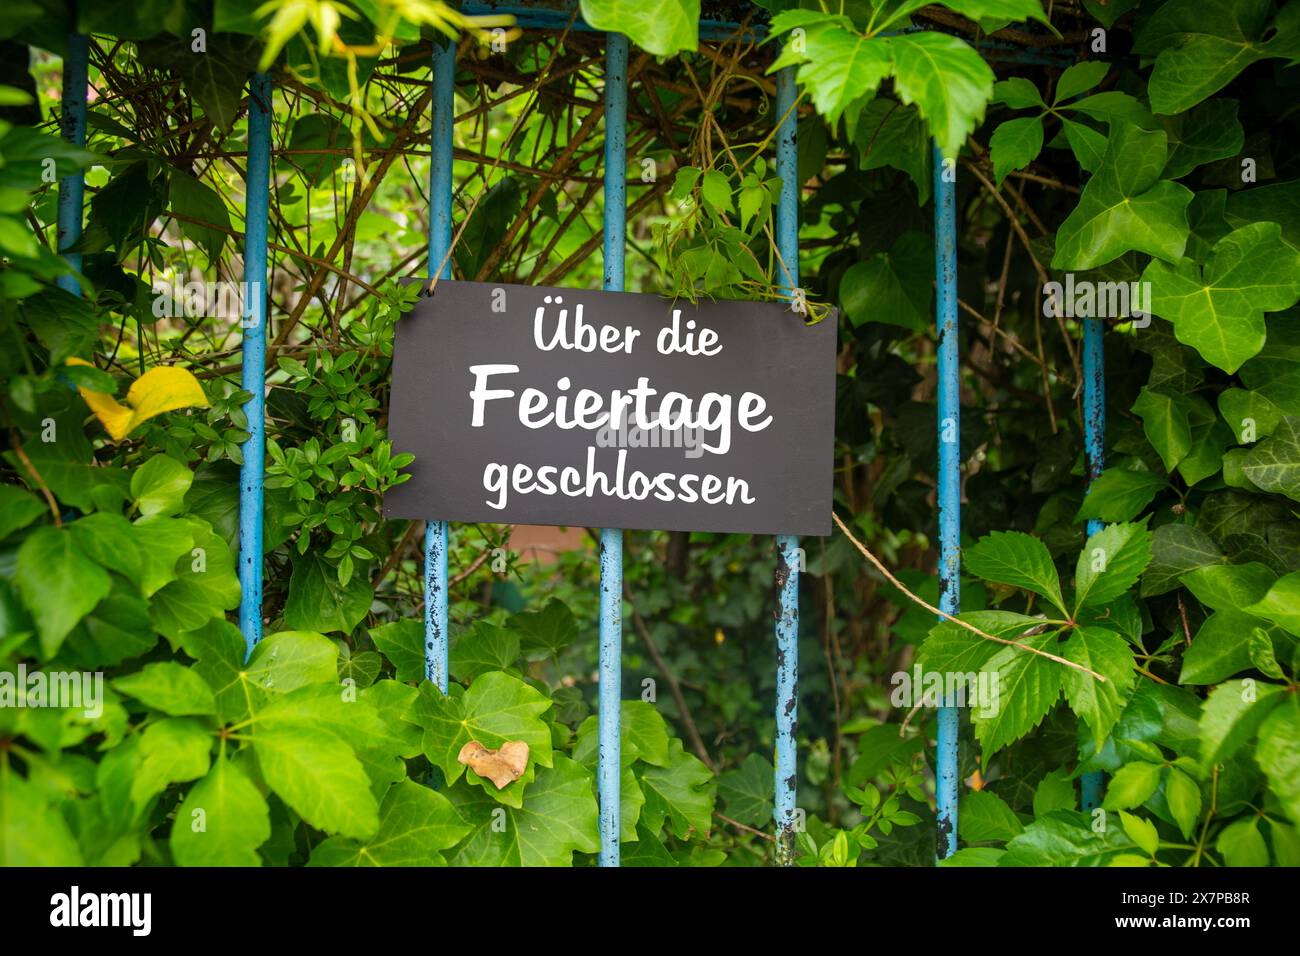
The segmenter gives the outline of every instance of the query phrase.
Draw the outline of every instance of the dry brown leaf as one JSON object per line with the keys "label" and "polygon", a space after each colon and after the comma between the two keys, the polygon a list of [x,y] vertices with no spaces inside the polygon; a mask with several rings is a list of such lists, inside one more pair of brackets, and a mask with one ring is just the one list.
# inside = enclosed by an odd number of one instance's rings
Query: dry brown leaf
{"label": "dry brown leaf", "polygon": [[467,765],[478,775],[492,781],[501,790],[522,776],[527,765],[529,753],[528,743],[521,741],[507,741],[497,750],[487,748],[477,741],[472,740],[464,745],[458,755],[457,762]]}

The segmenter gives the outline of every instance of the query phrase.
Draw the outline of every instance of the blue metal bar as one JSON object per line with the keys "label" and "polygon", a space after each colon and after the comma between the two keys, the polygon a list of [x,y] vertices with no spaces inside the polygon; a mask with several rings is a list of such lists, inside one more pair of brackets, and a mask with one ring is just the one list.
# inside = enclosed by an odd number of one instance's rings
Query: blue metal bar
{"label": "blue metal bar", "polygon": [[[598,750],[599,823],[601,842],[599,865],[606,867],[620,866],[621,684],[621,663],[623,580],[623,532],[617,529],[600,530],[600,580]],[[606,42],[604,195],[604,290],[623,291],[625,284],[626,193],[626,127],[628,40],[622,34],[609,33]]]}
{"label": "blue metal bar", "polygon": [[[453,138],[454,126],[454,82],[456,47],[453,42],[434,44],[432,68],[432,117],[428,253],[430,274],[442,279],[451,279]],[[425,676],[446,694],[449,677],[448,526],[446,521],[430,520],[426,524],[424,548],[425,600],[424,611],[425,633]]]}
{"label": "blue metal bar", "polygon": [[[1089,485],[1101,475],[1104,467],[1105,401],[1104,325],[1102,319],[1084,319],[1083,328],[1083,351],[1082,360],[1086,472]],[[1080,784],[1082,809],[1089,811],[1100,805],[1104,777],[1099,770],[1081,775]],[[1087,525],[1087,535],[1091,536],[1103,528],[1105,523],[1097,519],[1090,519]]]}
{"label": "blue metal bar", "polygon": [[[67,37],[68,50],[63,65],[63,81],[60,123],[63,138],[77,147],[84,147],[86,122],[88,75],[88,56],[89,36],[81,34],[72,34]],[[79,170],[59,180],[57,214],[57,249],[61,252],[77,242],[82,232],[84,189],[84,171]],[[74,295],[80,295],[80,287],[76,275],[60,275],[56,281],[58,286]],[[64,259],[75,272],[81,271],[82,254],[64,252]]]}
{"label": "blue metal bar", "polygon": [[241,385],[251,396],[244,408],[249,436],[241,447],[239,546],[239,575],[241,587],[240,626],[249,655],[262,636],[264,437],[266,318],[268,267],[268,221],[272,110],[272,85],[268,73],[255,73],[249,85],[248,153],[245,195],[244,284],[241,323],[243,330],[241,357]]}
{"label": "blue metal bar", "polygon": [[[937,380],[938,458],[937,492],[940,547],[939,568],[940,611],[953,616],[960,611],[960,383],[959,377],[955,185],[945,167],[941,152],[936,144],[932,151],[935,212],[936,317],[938,332]],[[938,709],[936,768],[937,834],[937,857],[942,860],[957,850],[958,754],[959,713],[956,707],[946,706]]]}
{"label": "blue metal bar", "polygon": [[[775,629],[776,642],[775,763],[774,818],[776,826],[776,862],[784,867],[795,863],[797,772],[797,706],[800,549],[797,536],[781,535],[776,538],[777,558],[776,580],[779,608]],[[793,304],[798,305],[799,273],[798,250],[798,216],[799,180],[797,164],[797,128],[795,68],[789,66],[777,72],[776,115],[779,124],[776,135],[777,172],[782,184],[776,212],[776,239],[782,273]]]}

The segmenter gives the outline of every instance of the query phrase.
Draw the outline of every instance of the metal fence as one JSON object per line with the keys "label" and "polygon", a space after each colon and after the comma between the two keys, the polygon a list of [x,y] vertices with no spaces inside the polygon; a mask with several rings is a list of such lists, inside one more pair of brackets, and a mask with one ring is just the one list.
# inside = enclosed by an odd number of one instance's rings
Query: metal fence
{"label": "metal fence", "polygon": [[[960,611],[961,482],[955,165],[946,164],[936,145],[933,150],[937,356],[937,418],[940,611],[952,616]],[[242,447],[238,568],[242,592],[239,620],[249,654],[261,638],[266,302],[265,293],[244,296],[241,387],[252,395],[246,406],[249,437]],[[623,531],[603,528],[599,541],[600,574],[598,748],[600,866],[619,866]],[[797,762],[799,540],[794,536],[778,536],[775,541],[777,582],[774,816],[778,864],[792,865],[795,859]],[[606,35],[604,206],[604,290],[623,291],[625,282],[627,37],[612,32]],[[430,209],[428,243],[429,271],[451,279],[455,46],[434,44],[432,63]],[[268,216],[273,88],[269,75],[259,72],[250,79],[244,265],[246,289],[268,289]],[[776,74],[776,160],[782,186],[776,210],[777,251],[791,303],[799,287],[798,250],[797,98],[794,66]],[[424,543],[425,673],[443,693],[448,690],[448,522],[429,518]],[[935,758],[937,855],[941,860],[957,850],[959,710],[953,706],[939,709]],[[1084,321],[1083,355],[1085,448],[1088,482],[1095,481],[1103,469],[1104,409],[1103,323],[1099,318]],[[79,146],[85,142],[89,37],[72,35],[64,68],[61,125],[64,137]],[[79,173],[59,180],[58,248],[65,250],[81,236],[85,176]],[[513,13],[520,28],[541,30],[592,29],[568,13],[544,9],[511,9],[468,3],[463,13]],[[700,38],[722,40],[737,37],[742,25],[702,19]],[[1089,773],[1080,779],[1083,808],[1100,805],[1101,773]],[[69,275],[58,284],[77,295],[78,283]],[[1021,62],[1042,62],[1043,56],[1031,53],[1013,57]],[[78,269],[80,255],[68,252],[65,258]],[[1089,535],[1101,526],[1089,521]]]}

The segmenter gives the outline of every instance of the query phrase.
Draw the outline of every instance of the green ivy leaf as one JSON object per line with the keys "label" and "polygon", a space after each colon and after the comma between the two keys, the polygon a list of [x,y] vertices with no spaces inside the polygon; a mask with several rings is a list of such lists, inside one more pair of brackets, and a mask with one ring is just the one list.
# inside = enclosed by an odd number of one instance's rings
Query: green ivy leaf
{"label": "green ivy leaf", "polygon": [[206,522],[196,518],[186,518],[192,537],[194,547],[200,554],[184,553],[175,563],[175,578],[155,593],[150,608],[151,619],[161,632],[175,638],[179,633],[200,627],[213,618],[223,617],[225,611],[238,606],[241,592],[232,554],[224,539],[212,532]]}
{"label": "green ivy leaf", "polygon": [[772,764],[759,754],[750,753],[739,767],[726,771],[718,777],[718,796],[722,799],[727,815],[737,821],[753,827],[764,828],[772,821],[774,790],[774,772]]}
{"label": "green ivy leaf", "polygon": [[188,92],[200,106],[209,120],[226,133],[230,132],[239,108],[247,75],[257,67],[261,44],[257,38],[232,34],[214,33],[207,38],[207,50],[201,54],[193,53],[189,34],[181,37],[162,34],[140,44],[141,59],[160,68],[172,70],[181,77]]}
{"label": "green ivy leaf", "polygon": [[899,98],[906,104],[915,104],[928,124],[943,157],[955,158],[968,136],[983,118],[986,105],[993,93],[994,73],[977,52],[959,38],[939,33],[919,32],[889,38],[894,64],[894,85]]}
{"label": "green ivy leaf", "polygon": [[[621,704],[620,726],[621,732],[621,758],[625,767],[638,759],[662,768],[670,765],[670,741],[667,725],[663,717],[653,705],[641,700],[623,700]],[[573,752],[573,757],[593,769],[596,764],[598,749],[598,721],[596,715],[591,715],[583,721],[577,732],[577,740]]]}
{"label": "green ivy leaf", "polygon": [[423,621],[407,618],[403,618],[369,629],[369,636],[379,650],[394,665],[396,680],[418,682],[425,678],[425,662],[424,651],[425,631]]}
{"label": "green ivy leaf", "polygon": [[1058,574],[1046,545],[1039,539],[1021,532],[991,532],[964,553],[966,570],[986,580],[1027,589],[1047,599],[1064,614],[1066,613]]}
{"label": "green ivy leaf", "polygon": [[1182,575],[1182,582],[1201,603],[1214,610],[1231,610],[1244,609],[1262,598],[1277,579],[1277,574],[1261,563],[1249,562],[1244,564],[1211,564],[1189,571]]}
{"label": "green ivy leaf", "polygon": [[1142,419],[1144,433],[1161,458],[1167,472],[1171,473],[1192,448],[1192,432],[1187,405],[1188,396],[1179,394],[1168,394],[1143,387],[1131,410]]}
{"label": "green ivy leaf", "polygon": [[855,32],[843,17],[844,22],[831,21],[820,15],[822,21],[806,27],[803,50],[787,43],[769,72],[798,63],[797,81],[808,91],[816,109],[833,128],[847,112],[850,128],[855,127],[864,99],[875,91],[893,67],[889,38],[869,38]]}
{"label": "green ivy leaf", "polygon": [[[998,671],[1000,684],[996,708],[975,709],[972,714],[975,730],[986,757],[1026,735],[1043,720],[1059,698],[1061,689],[1061,665],[1042,656],[1015,646],[1006,646],[987,662],[986,669]],[[1056,636],[1053,632],[1036,635],[1024,635],[1017,638],[1022,644],[1042,650],[1054,650]]]}
{"label": "green ivy leaf", "polygon": [[556,753],[553,767],[539,769],[535,780],[528,787],[522,807],[504,807],[505,832],[499,832],[496,826],[499,804],[475,790],[454,787],[449,794],[472,828],[470,836],[457,850],[452,862],[460,866],[571,866],[573,852],[594,853],[599,850],[598,812],[591,773],[579,763]]}
{"label": "green ivy leaf", "polygon": [[180,643],[186,653],[197,661],[191,669],[203,678],[213,692],[218,718],[224,723],[231,723],[247,717],[250,711],[250,697],[254,695],[259,702],[263,696],[260,689],[254,688],[246,692],[247,685],[244,673],[245,642],[238,628],[224,620],[213,620],[203,627],[183,634]]}
{"label": "green ivy leaf", "polygon": [[295,562],[289,586],[289,592],[284,608],[285,623],[292,629],[326,633],[335,632],[350,633],[364,617],[373,599],[373,592],[367,579],[361,575],[354,575],[346,585],[339,585],[337,571],[313,553],[299,557]]}
{"label": "green ivy leaf", "polygon": [[1217,402],[1220,413],[1224,421],[1232,430],[1239,444],[1250,444],[1271,434],[1286,412],[1260,392],[1230,387],[1219,394]]}
{"label": "green ivy leaf", "polygon": [[[129,541],[123,541],[119,552],[122,556],[121,570],[139,584],[142,595],[148,599],[166,585],[178,578],[183,561],[190,565],[191,552],[195,545],[195,526],[184,520],[157,515],[139,519],[132,524]],[[95,526],[93,537],[99,538],[102,544],[118,547],[118,535],[106,523]]]}
{"label": "green ivy leaf", "polygon": [[[1056,33],[1038,0],[952,0],[945,5],[973,21],[1026,22],[1030,20],[1036,20],[1047,25],[1049,30]],[[917,2],[914,9],[927,5]]]}
{"label": "green ivy leaf", "polygon": [[1076,596],[1076,611],[1083,607],[1100,605],[1116,599],[1137,582],[1151,558],[1151,534],[1142,523],[1111,524],[1089,537],[1077,562],[1075,582]]}
{"label": "green ivy leaf", "polygon": [[[68,526],[76,542],[85,554],[98,564],[117,573],[140,586],[143,593],[146,584],[153,583],[145,579],[146,566],[152,570],[153,560],[142,555],[135,526],[122,515],[108,512],[98,512],[78,519]],[[180,553],[178,549],[173,552],[172,564]],[[187,531],[186,542],[190,541]],[[145,596],[153,593],[149,590]]]}
{"label": "green ivy leaf", "polygon": [[255,728],[252,739],[258,762],[268,785],[296,812],[313,827],[362,840],[368,839],[378,828],[378,806],[371,791],[369,778],[349,745],[333,734],[290,723],[272,722]]}
{"label": "green ivy leaf", "polygon": [[[92,344],[97,339],[99,327],[97,316],[87,301],[60,288],[47,288],[36,295],[21,301],[20,307],[35,336],[50,352],[51,365],[63,364],[69,357],[88,357]],[[42,477],[51,482],[44,467],[40,467]],[[66,497],[51,483],[60,500]],[[55,158],[51,152],[48,158]]]}
{"label": "green ivy leaf", "polygon": [[1161,122],[1169,138],[1169,156],[1162,176],[1167,179],[1180,179],[1198,166],[1218,160],[1238,156],[1244,145],[1244,132],[1238,118],[1238,100],[1222,98],[1205,102],[1181,115],[1161,118]]}
{"label": "green ivy leaf", "polygon": [[1038,88],[1028,79],[1021,77],[1013,77],[996,82],[991,102],[1006,105],[1013,109],[1046,108],[1046,104],[1043,100]]}
{"label": "green ivy leaf", "polygon": [[694,51],[698,49],[698,25],[700,18],[700,0],[666,0],[653,4],[640,3],[635,0],[581,0],[581,16],[593,29],[624,34],[639,47],[657,56],[670,56],[683,50]]}
{"label": "green ivy leaf", "polygon": [[1242,460],[1241,467],[1244,474],[1253,484],[1262,490],[1285,495],[1294,500],[1300,501],[1300,417],[1288,415],[1279,420],[1271,436],[1252,448]]}
{"label": "green ivy leaf", "polygon": [[1267,683],[1241,680],[1225,682],[1212,690],[1204,705],[1199,725],[1201,761],[1207,767],[1227,762],[1248,742],[1253,738],[1265,719],[1284,698],[1281,687]]}
{"label": "green ivy leaf", "polygon": [[202,677],[189,668],[172,661],[150,663],[139,671],[113,680],[112,684],[115,689],[136,698],[148,706],[163,713],[175,716],[216,714],[216,706],[212,691]]}
{"label": "green ivy leaf", "polygon": [[714,169],[705,171],[701,185],[701,194],[706,203],[718,214],[734,214],[735,208],[732,198],[732,191],[729,177],[724,172]]}
{"label": "green ivy leaf", "polygon": [[1156,11],[1137,34],[1134,50],[1145,54],[1158,53],[1149,83],[1149,93],[1153,110],[1165,114],[1181,113],[1224,87],[1249,65],[1270,55],[1258,41],[1267,21],[1270,4],[1265,0],[1173,0]]}
{"label": "green ivy leaf", "polygon": [[109,593],[111,586],[109,575],[83,552],[67,528],[41,527],[29,536],[18,550],[14,579],[19,592],[37,627],[42,658],[48,659],[58,651],[69,631]]}
{"label": "green ivy leaf", "polygon": [[1159,837],[1155,826],[1148,820],[1120,810],[1119,815],[1122,827],[1125,832],[1138,848],[1142,849],[1148,856],[1154,857],[1159,847]]}
{"label": "green ivy leaf", "polygon": [[[451,674],[458,680],[469,681],[489,671],[505,670],[515,665],[521,653],[519,636],[516,631],[490,624],[479,620],[471,629],[462,633],[451,647],[449,664]],[[419,677],[402,677],[399,673],[399,680],[418,680]],[[419,668],[423,668],[422,654],[419,659]],[[419,637],[424,637],[422,628]]]}
{"label": "green ivy leaf", "polygon": [[1011,171],[1023,169],[1039,156],[1043,145],[1043,129],[1041,120],[1037,117],[1021,117],[1001,123],[990,138],[990,150],[995,176],[995,183],[998,187]]}
{"label": "green ivy leaf", "polygon": [[0,488],[0,541],[14,532],[26,526],[48,510],[46,505],[34,495],[24,489],[12,484],[2,484]]}
{"label": "green ivy leaf", "polygon": [[1180,684],[1204,685],[1215,684],[1252,666],[1249,653],[1248,635],[1259,626],[1259,621],[1240,611],[1233,609],[1224,609],[1212,613],[1200,627],[1184,655],[1179,680]]}
{"label": "green ivy leaf", "polygon": [[1156,527],[1152,537],[1152,558],[1142,578],[1141,597],[1148,597],[1166,593],[1179,585],[1181,576],[1190,571],[1224,561],[1225,557],[1212,538],[1203,531],[1190,525],[1174,523]]}
{"label": "green ivy leaf", "polygon": [[997,867],[1007,851],[1003,849],[990,847],[963,847],[953,854],[937,862],[939,867],[959,867],[963,868],[986,867]]}
{"label": "green ivy leaf", "polygon": [[1189,776],[1178,768],[1171,768],[1166,780],[1165,795],[1171,812],[1184,838],[1190,838],[1200,816],[1202,801],[1199,785]]}
{"label": "green ivy leaf", "polygon": [[1061,648],[1061,657],[1097,672],[1107,679],[1103,682],[1074,668],[1062,668],[1062,678],[1066,697],[1072,710],[1091,728],[1096,750],[1099,751],[1121,714],[1134,688],[1135,654],[1128,642],[1110,630],[1095,626],[1078,627]]}
{"label": "green ivy leaf", "polygon": [[1112,468],[1103,472],[1089,487],[1081,505],[1074,518],[1076,522],[1093,519],[1109,522],[1121,522],[1128,521],[1137,516],[1167,484],[1166,480],[1150,472],[1133,470],[1125,468]]}
{"label": "green ivy leaf", "polygon": [[1256,749],[1256,760],[1267,777],[1272,791],[1293,823],[1300,826],[1300,701],[1295,693],[1290,693],[1265,719],[1260,727]]}
{"label": "green ivy leaf", "polygon": [[[865,171],[890,166],[906,173],[916,187],[919,205],[928,202],[931,190],[931,141],[925,124],[915,106],[905,106],[891,99],[880,97],[869,102],[860,114],[853,142],[859,152],[859,167]],[[927,280],[927,304],[930,286]]]}
{"label": "green ivy leaf", "polygon": [[141,736],[139,747],[139,762],[130,781],[130,801],[138,818],[152,798],[161,793],[169,784],[197,779],[208,773],[214,734],[209,722],[189,717],[169,717],[148,725]]}
{"label": "green ivy leaf", "polygon": [[311,854],[308,866],[445,866],[446,862],[443,852],[453,847],[472,831],[446,796],[409,780],[403,780],[391,785],[379,810],[379,826],[373,837],[364,842],[345,837],[332,837],[322,842]]}
{"label": "green ivy leaf", "polygon": [[169,841],[174,860],[180,866],[259,866],[260,862],[256,849],[272,836],[267,803],[262,795],[235,762],[222,758],[216,761],[206,776],[192,787],[178,808]]}
{"label": "green ivy leaf", "polygon": [[282,631],[265,637],[254,649],[243,669],[243,681],[269,693],[286,694],[312,684],[328,683],[337,686],[337,671],[338,649],[334,643],[320,634],[306,631]]}
{"label": "green ivy leaf", "polygon": [[1109,810],[1133,808],[1142,805],[1154,794],[1159,784],[1162,770],[1161,765],[1140,761],[1134,761],[1124,765],[1109,779],[1102,807]]}
{"label": "green ivy leaf", "polygon": [[1124,834],[1122,827],[1108,826],[1100,834],[1093,829],[1091,817],[1086,813],[1063,810],[1056,810],[1034,821],[1007,845],[1006,852],[998,861],[1000,866],[1032,867],[1053,866],[1092,866],[1103,865],[1133,849],[1132,841]]}
{"label": "green ivy leaf", "polygon": [[1073,782],[1068,771],[1061,769],[1046,773],[1035,789],[1032,804],[1035,817],[1041,817],[1055,810],[1063,809],[1072,811],[1077,808],[1078,800]]}
{"label": "green ivy leaf", "polygon": [[218,193],[209,186],[180,169],[172,169],[169,183],[169,206],[176,215],[183,234],[204,249],[211,266],[218,262],[230,228],[229,216],[224,203]]}
{"label": "green ivy leaf", "polygon": [[869,258],[852,264],[842,276],[839,289],[840,301],[846,313],[855,326],[871,320],[921,331],[929,327],[932,290],[933,252],[929,239],[919,233],[908,231],[898,238],[889,251],[878,251]]}
{"label": "green ivy leaf", "polygon": [[134,505],[143,516],[158,514],[172,515],[181,511],[183,499],[193,480],[193,473],[181,463],[166,455],[154,455],[134,472],[131,479],[131,493]]}
{"label": "green ivy leaf", "polygon": [[[924,671],[957,674],[971,674],[981,671],[1005,646],[981,637],[949,620],[942,620],[932,627],[917,656],[917,661]],[[1015,638],[1042,624],[1041,619],[1008,611],[974,611],[960,614],[959,619],[995,637]]]}
{"label": "green ivy leaf", "polygon": [[1228,226],[1236,228],[1258,221],[1270,221],[1278,223],[1282,230],[1283,241],[1294,249],[1300,252],[1300,179],[1234,191],[1226,198],[1225,219]]}
{"label": "green ivy leaf", "polygon": [[1152,312],[1172,322],[1177,340],[1195,348],[1205,360],[1230,373],[1260,351],[1265,341],[1264,313],[1284,310],[1300,299],[1300,254],[1282,242],[1280,226],[1272,222],[1259,222],[1244,226],[1217,241],[1204,268],[1189,259],[1179,259],[1182,250],[1162,257],[1177,261],[1174,265],[1156,260],[1148,264],[1142,279],[1151,284]]}
{"label": "green ivy leaf", "polygon": [[149,619],[147,602],[124,590],[116,589],[103,600],[70,632],[61,653],[70,663],[82,668],[99,668],[118,664],[125,660],[145,654],[156,646],[159,638]]}
{"label": "green ivy leaf", "polygon": [[1073,64],[1064,71],[1057,82],[1054,99],[1054,103],[1058,104],[1067,101],[1080,94],[1094,88],[1102,82],[1109,70],[1109,63],[1102,60],[1093,60]]}
{"label": "green ivy leaf", "polygon": [[518,807],[527,783],[526,775],[500,791],[491,782],[479,777],[456,760],[463,746],[473,739],[490,749],[497,749],[508,740],[524,741],[529,747],[529,766],[552,767],[552,739],[550,726],[540,717],[551,707],[551,701],[533,687],[516,678],[501,672],[481,674],[466,692],[455,686],[447,697],[428,681],[419,687],[420,695],[409,716],[425,728],[422,749],[430,761],[441,768],[449,784],[459,780],[462,773],[496,799]]}
{"label": "green ivy leaf", "polygon": [[[1272,582],[1264,593],[1252,602],[1242,607],[1247,613],[1267,620],[1294,635],[1300,636],[1300,572],[1293,572]],[[1252,593],[1242,592],[1242,598],[1249,598]],[[1262,575],[1256,581],[1257,585],[1262,582]]]}
{"label": "green ivy leaf", "polygon": [[1115,120],[1101,164],[1084,189],[1077,205],[1058,230],[1052,266],[1060,270],[1085,270],[1106,264],[1135,249],[1159,258],[1177,260],[1183,253],[1189,231],[1186,210],[1193,193],[1181,184],[1159,179],[1168,154],[1164,131],[1145,130],[1130,122]]}
{"label": "green ivy leaf", "polygon": [[7,760],[0,764],[0,867],[52,866],[79,867],[84,865],[83,856],[76,840],[59,810],[50,805],[44,793],[34,784],[18,776],[11,763]]}
{"label": "green ivy leaf", "polygon": [[510,617],[509,626],[519,632],[520,644],[524,656],[530,661],[543,660],[554,657],[578,637],[577,622],[568,606],[560,600],[553,598],[540,610],[520,612]]}
{"label": "green ivy leaf", "polygon": [[674,738],[670,741],[667,766],[647,766],[641,774],[641,784],[646,800],[642,813],[642,822],[651,833],[658,834],[666,822],[673,833],[680,839],[687,839],[694,833],[705,836],[710,832],[717,786],[710,771],[698,758],[684,752],[681,740]]}
{"label": "green ivy leaf", "polygon": [[965,843],[1004,842],[1012,840],[1024,830],[1023,824],[1002,798],[988,790],[968,792],[960,799],[957,818],[960,838]]}
{"label": "green ivy leaf", "polygon": [[1267,847],[1258,827],[1258,818],[1253,816],[1232,821],[1219,835],[1215,844],[1216,848],[1223,857],[1226,865],[1232,867],[1261,867],[1269,865],[1269,856]]}

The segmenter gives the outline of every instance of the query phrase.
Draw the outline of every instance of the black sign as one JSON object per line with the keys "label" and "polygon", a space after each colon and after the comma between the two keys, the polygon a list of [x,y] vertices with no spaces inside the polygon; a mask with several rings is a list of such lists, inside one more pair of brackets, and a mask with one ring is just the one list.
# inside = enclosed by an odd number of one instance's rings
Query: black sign
{"label": "black sign", "polygon": [[696,304],[649,295],[440,280],[433,296],[423,298],[397,323],[389,429],[395,452],[413,452],[412,479],[386,493],[385,512],[389,517],[625,528],[823,535],[830,533],[833,449],[835,317],[809,327],[787,304],[719,301]]}

